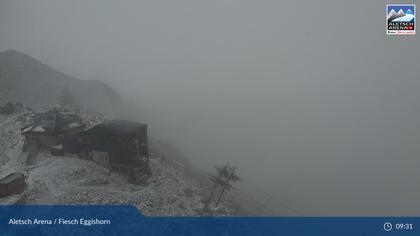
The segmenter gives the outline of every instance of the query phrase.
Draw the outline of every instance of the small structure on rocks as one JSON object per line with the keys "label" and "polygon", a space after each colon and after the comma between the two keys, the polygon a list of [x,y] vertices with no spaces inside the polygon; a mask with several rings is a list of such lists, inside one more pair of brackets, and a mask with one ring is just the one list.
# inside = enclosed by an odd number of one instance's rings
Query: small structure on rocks
{"label": "small structure on rocks", "polygon": [[25,187],[25,176],[21,173],[12,173],[1,179],[0,180],[0,197],[3,197],[11,195],[16,194],[22,193]]}
{"label": "small structure on rocks", "polygon": [[73,114],[66,114],[56,109],[49,111],[35,115],[33,123],[21,129],[21,134],[25,136],[24,150],[26,150],[32,145],[34,145],[41,149],[50,150],[54,146],[62,144],[64,140],[68,137],[81,132],[85,129],[85,125],[81,119],[77,116]]}

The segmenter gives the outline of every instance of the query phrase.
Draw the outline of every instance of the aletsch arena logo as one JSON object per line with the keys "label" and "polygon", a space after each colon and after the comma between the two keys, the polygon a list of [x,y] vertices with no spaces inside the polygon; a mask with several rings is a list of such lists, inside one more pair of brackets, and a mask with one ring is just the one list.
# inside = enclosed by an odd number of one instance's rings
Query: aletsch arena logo
{"label": "aletsch arena logo", "polygon": [[414,35],[416,26],[416,19],[415,4],[389,4],[386,8],[387,30],[387,35],[396,35],[405,34]]}

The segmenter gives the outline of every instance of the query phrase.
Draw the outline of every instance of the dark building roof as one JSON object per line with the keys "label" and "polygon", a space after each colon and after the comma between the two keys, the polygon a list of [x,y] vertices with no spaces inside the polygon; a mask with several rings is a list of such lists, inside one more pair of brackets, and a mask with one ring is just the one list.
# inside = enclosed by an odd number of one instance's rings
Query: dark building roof
{"label": "dark building roof", "polygon": [[30,132],[49,134],[59,134],[77,128],[83,128],[86,126],[83,122],[78,116],[71,114],[67,114],[58,112],[53,110],[54,111],[49,111],[41,114],[37,114],[34,119],[36,121],[32,124],[21,129],[23,134]]}
{"label": "dark building roof", "polygon": [[123,136],[132,134],[137,132],[139,130],[144,129],[148,126],[145,124],[139,123],[131,121],[114,119],[116,120],[107,121],[96,126],[91,129],[99,128],[103,128],[119,135],[123,135]]}
{"label": "dark building roof", "polygon": [[8,184],[12,182],[17,179],[22,178],[25,176],[21,173],[13,173],[8,175],[2,179],[0,179],[0,184]]}

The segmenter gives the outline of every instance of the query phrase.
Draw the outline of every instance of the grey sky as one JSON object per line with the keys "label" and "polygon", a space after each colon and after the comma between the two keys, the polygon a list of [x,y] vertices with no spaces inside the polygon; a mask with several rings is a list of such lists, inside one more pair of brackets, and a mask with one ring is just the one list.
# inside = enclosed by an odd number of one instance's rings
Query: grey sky
{"label": "grey sky", "polygon": [[[129,99],[136,102],[143,112],[139,116],[150,124],[153,133],[176,144],[197,164],[206,169],[227,160],[239,166],[243,177],[259,185],[273,196],[304,214],[340,215],[419,214],[420,181],[420,79],[419,75],[420,47],[419,39],[414,36],[385,36],[385,1],[253,1],[247,0],[177,1],[113,1],[93,0],[66,1],[48,0],[30,1],[8,0],[0,2],[0,50],[16,49],[35,57],[61,71],[83,79],[103,80]],[[281,204],[275,206],[282,214]]]}

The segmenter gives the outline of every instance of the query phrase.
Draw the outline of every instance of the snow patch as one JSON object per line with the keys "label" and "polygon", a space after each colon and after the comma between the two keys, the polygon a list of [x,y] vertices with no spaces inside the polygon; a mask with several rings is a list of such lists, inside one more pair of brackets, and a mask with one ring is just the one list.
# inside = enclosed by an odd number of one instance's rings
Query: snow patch
{"label": "snow patch", "polygon": [[32,130],[32,131],[39,132],[45,132],[45,130],[42,126],[38,126],[33,129]]}
{"label": "snow patch", "polygon": [[77,123],[72,123],[68,125],[70,126],[68,127],[73,128],[77,127],[80,125]]}

